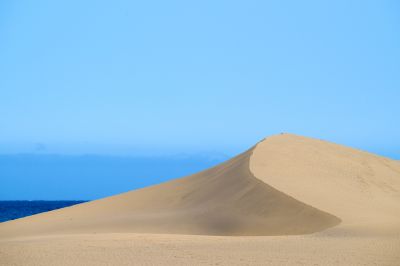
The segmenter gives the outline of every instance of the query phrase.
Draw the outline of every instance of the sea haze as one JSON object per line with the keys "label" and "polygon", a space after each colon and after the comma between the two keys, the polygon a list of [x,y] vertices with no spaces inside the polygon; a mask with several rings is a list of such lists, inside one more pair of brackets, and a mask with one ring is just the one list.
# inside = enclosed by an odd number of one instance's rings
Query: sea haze
{"label": "sea haze", "polygon": [[82,156],[70,155],[28,154],[19,154],[15,155],[0,155],[0,200],[92,200],[159,183],[191,174],[213,166],[227,159],[228,157],[205,154],[150,157],[130,157],[87,155]]}

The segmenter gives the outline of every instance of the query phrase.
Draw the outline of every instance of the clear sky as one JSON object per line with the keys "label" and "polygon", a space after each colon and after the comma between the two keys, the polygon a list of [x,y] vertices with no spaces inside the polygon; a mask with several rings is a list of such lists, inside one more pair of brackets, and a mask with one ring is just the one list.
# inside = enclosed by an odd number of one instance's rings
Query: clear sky
{"label": "clear sky", "polygon": [[400,5],[398,0],[354,1],[81,1],[21,1],[0,1],[0,148],[0,153],[47,149],[80,153],[135,152],[167,152],[198,151],[239,152],[271,133],[290,132],[325,139],[368,150],[400,159]]}

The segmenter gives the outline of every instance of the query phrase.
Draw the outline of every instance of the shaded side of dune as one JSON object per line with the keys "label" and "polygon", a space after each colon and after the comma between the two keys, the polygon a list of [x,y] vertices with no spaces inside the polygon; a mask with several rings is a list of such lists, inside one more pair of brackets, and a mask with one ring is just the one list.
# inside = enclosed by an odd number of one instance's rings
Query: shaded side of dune
{"label": "shaded side of dune", "polygon": [[0,224],[0,237],[9,237],[44,234],[69,233],[108,233],[121,232],[144,233],[188,234],[219,235],[278,235],[305,234],[320,231],[340,223],[340,219],[332,215],[305,204],[269,186],[253,176],[249,169],[249,161],[252,153],[252,149],[222,164],[197,174],[158,185],[75,206]]}

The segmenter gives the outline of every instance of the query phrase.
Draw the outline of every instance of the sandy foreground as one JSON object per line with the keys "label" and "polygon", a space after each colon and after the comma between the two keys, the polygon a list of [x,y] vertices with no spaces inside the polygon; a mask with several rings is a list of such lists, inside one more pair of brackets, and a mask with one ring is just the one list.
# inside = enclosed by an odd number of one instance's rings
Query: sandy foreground
{"label": "sandy foreground", "polygon": [[0,224],[0,265],[400,265],[400,162],[328,142],[287,134],[267,138],[248,151],[218,166],[194,175],[155,186],[130,192],[99,200]]}
{"label": "sandy foreground", "polygon": [[326,232],[302,236],[237,237],[203,236],[180,235],[122,234],[110,234],[66,235],[30,238],[11,241],[0,242],[0,265],[399,265],[400,259],[400,236],[353,236]]}

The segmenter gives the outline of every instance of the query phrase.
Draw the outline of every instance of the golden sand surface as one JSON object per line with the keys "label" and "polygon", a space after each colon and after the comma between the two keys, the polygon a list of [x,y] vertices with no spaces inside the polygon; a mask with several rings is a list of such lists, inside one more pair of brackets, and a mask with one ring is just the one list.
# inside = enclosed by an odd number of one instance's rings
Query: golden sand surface
{"label": "golden sand surface", "polygon": [[266,138],[247,151],[220,165],[196,174],[154,186],[106,198],[0,224],[0,265],[400,265],[400,163],[390,159],[325,141],[288,134],[281,134]]}

